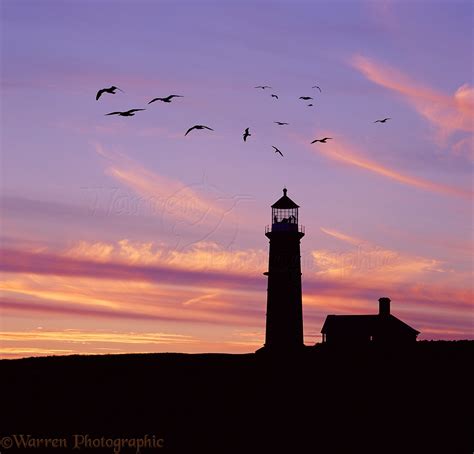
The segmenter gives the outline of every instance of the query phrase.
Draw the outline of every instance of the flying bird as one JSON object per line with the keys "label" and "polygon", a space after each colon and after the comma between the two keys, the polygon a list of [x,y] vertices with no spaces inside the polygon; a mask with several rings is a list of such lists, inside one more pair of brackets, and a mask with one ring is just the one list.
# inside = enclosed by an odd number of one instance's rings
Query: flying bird
{"label": "flying bird", "polygon": [[207,129],[213,131],[213,129],[209,127],[202,125],[194,125],[193,127],[189,128],[185,134],[185,136],[191,131],[194,129],[200,129],[198,130]]}
{"label": "flying bird", "polygon": [[306,96],[305,96],[302,96],[298,99],[306,100],[310,100],[314,98]]}
{"label": "flying bird", "polygon": [[269,88],[273,88],[269,86],[264,85],[266,86],[257,86],[253,88],[260,88],[264,90],[264,89]]}
{"label": "flying bird", "polygon": [[243,133],[243,138],[244,142],[246,141],[247,137],[251,136],[251,134],[249,132],[249,128],[246,128],[244,134]]}
{"label": "flying bird", "polygon": [[326,143],[327,139],[328,140],[333,138],[327,137],[326,137],[322,139],[316,139],[311,142],[311,144],[315,143],[316,142]]}
{"label": "flying bird", "polygon": [[380,119],[375,121],[374,123],[381,122],[379,123],[384,123],[388,120],[392,118],[383,118],[385,119]]}
{"label": "flying bird", "polygon": [[164,98],[155,98],[151,100],[148,104],[150,104],[156,101],[161,101],[166,103],[170,103],[172,99],[172,98],[179,97],[184,97],[180,95],[170,95]]}
{"label": "flying bird", "polygon": [[310,104],[307,105],[310,106],[310,107],[314,105],[310,103]]}
{"label": "flying bird", "polygon": [[314,86],[311,88],[316,88],[321,92],[322,92],[321,88],[318,86]]}
{"label": "flying bird", "polygon": [[275,153],[279,153],[283,158],[283,156],[282,152],[277,148],[278,147],[272,146],[275,150]]}
{"label": "flying bird", "polygon": [[131,110],[120,112],[112,112],[104,115],[112,115],[129,116],[134,116],[135,114],[135,112],[146,110],[147,109],[131,109]]}
{"label": "flying bird", "polygon": [[289,123],[276,121],[273,123],[275,123],[281,126],[284,125],[289,125]]}
{"label": "flying bird", "polygon": [[96,96],[96,100],[100,100],[99,99],[103,93],[106,93],[115,94],[116,89],[117,90],[124,91],[115,86],[110,86],[112,87],[100,89],[97,93]]}
{"label": "flying bird", "polygon": [[275,94],[271,94],[271,97],[273,97],[277,99],[279,99],[277,95]]}

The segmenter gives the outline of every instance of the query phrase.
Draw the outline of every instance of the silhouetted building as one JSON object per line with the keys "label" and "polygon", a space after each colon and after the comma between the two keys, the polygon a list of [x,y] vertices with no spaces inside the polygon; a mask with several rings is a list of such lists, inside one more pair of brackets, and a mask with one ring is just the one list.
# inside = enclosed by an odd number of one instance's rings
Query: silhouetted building
{"label": "silhouetted building", "polygon": [[365,344],[373,342],[379,344],[403,344],[415,342],[419,332],[391,314],[390,309],[391,299],[384,297],[379,299],[379,313],[376,315],[328,315],[321,330],[323,343],[343,345],[356,345]]}
{"label": "silhouetted building", "polygon": [[300,241],[304,234],[304,228],[298,225],[298,205],[287,196],[287,189],[284,188],[282,197],[272,205],[272,225],[265,228],[265,235],[270,239],[269,252],[269,265],[268,272],[263,273],[268,277],[267,298],[266,331],[264,350],[281,351],[292,351],[304,348],[303,331],[300,249]]}

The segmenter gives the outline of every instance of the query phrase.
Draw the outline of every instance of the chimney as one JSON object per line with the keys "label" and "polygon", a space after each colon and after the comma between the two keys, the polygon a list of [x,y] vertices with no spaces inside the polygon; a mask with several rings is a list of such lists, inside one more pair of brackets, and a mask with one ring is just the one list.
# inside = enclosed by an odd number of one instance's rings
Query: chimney
{"label": "chimney", "polygon": [[391,302],[390,298],[386,297],[383,297],[379,298],[379,315],[382,316],[386,316],[390,315],[390,302]]}

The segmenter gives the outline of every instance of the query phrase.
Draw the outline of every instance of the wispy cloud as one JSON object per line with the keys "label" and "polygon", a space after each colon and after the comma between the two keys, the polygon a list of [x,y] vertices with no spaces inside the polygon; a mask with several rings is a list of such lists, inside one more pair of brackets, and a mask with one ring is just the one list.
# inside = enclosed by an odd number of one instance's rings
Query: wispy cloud
{"label": "wispy cloud", "polygon": [[418,280],[421,275],[429,273],[445,273],[442,262],[438,260],[429,258],[412,256],[374,244],[367,240],[357,239],[336,230],[320,228],[323,232],[357,248],[342,252],[324,249],[311,251],[317,267],[317,274],[329,278],[365,279],[368,285],[379,286],[387,285],[396,282],[412,282]]}
{"label": "wispy cloud", "polygon": [[474,132],[474,87],[466,83],[462,85],[451,95],[440,92],[424,84],[412,80],[400,71],[373,59],[361,55],[357,55],[351,58],[351,64],[364,75],[367,79],[400,95],[422,116],[432,124],[437,130],[437,141],[444,143],[449,136],[457,131]]}
{"label": "wispy cloud", "polygon": [[319,270],[315,274],[328,278],[341,279],[366,279],[366,285],[382,287],[395,282],[410,282],[426,273],[440,273],[444,272],[441,261],[419,257],[404,256],[392,250],[370,245],[366,247],[359,247],[355,250],[340,252],[322,249],[313,251],[312,254]]}
{"label": "wispy cloud", "polygon": [[139,197],[134,203],[141,206],[146,205],[148,210],[153,214],[162,218],[170,230],[176,234],[176,240],[180,242],[180,247],[184,247],[183,232],[190,229],[199,237],[196,241],[201,241],[209,238],[220,230],[228,230],[237,233],[239,220],[233,213],[238,204],[244,201],[253,200],[253,197],[245,194],[227,194],[210,184],[204,176],[200,184],[187,184],[152,171],[121,153],[115,151],[107,150],[100,144],[95,144],[95,151],[106,160],[106,174],[135,192]]}
{"label": "wispy cloud", "polygon": [[[105,261],[101,255],[99,260],[90,257],[74,258],[70,256],[45,252],[37,253],[15,249],[1,249],[2,261],[0,268],[4,273],[18,273],[63,276],[136,281],[151,281],[165,283],[172,285],[217,285],[221,284],[251,286],[261,283],[260,270],[258,267],[259,258],[253,251],[237,253],[237,257],[241,257],[240,271],[238,265],[233,269],[228,268],[229,260],[233,261],[232,253],[220,250],[216,251],[215,261],[210,251],[207,258],[202,259],[199,246],[187,253],[182,253],[171,251],[169,258],[160,259],[160,253],[151,254],[150,262],[144,264],[147,258],[133,260],[133,255],[139,251],[132,246],[130,261],[125,255],[125,260]],[[260,272],[256,274],[244,266],[247,259],[253,259]],[[184,264],[175,261],[177,256],[183,258]],[[222,261],[219,265],[219,256],[222,252]]]}
{"label": "wispy cloud", "polygon": [[[337,141],[335,141],[317,149],[317,153],[339,162],[366,170],[405,185],[412,186],[423,190],[472,199],[472,192],[467,190],[433,182],[425,179],[404,174],[396,170],[392,169],[364,156],[365,153],[357,147],[338,137]],[[335,136],[333,132],[330,136]]]}
{"label": "wispy cloud", "polygon": [[355,237],[350,236],[346,234],[340,232],[333,229],[331,229],[320,227],[320,230],[324,233],[330,236],[353,245],[360,245],[364,243],[366,243],[366,241]]}
{"label": "wispy cloud", "polygon": [[[171,205],[177,210],[171,210],[170,215],[176,215],[179,209],[179,216],[187,220],[193,221],[196,218],[203,217],[210,211],[219,209],[214,202],[206,199],[197,193],[194,189],[183,183],[177,180],[166,177],[150,170],[121,153],[113,151],[107,150],[99,144],[95,144],[95,148],[96,152],[107,160],[106,174],[127,186],[142,196],[157,202],[161,202],[166,205]],[[178,201],[185,205],[177,206]]]}
{"label": "wispy cloud", "polygon": [[0,341],[6,342],[13,341],[27,341],[33,339],[41,341],[63,341],[75,343],[97,343],[95,342],[106,343],[159,344],[172,342],[175,343],[186,343],[196,341],[192,336],[178,334],[153,332],[132,332],[102,331],[84,331],[75,329],[53,330],[38,329],[30,331],[3,331],[0,335]]}

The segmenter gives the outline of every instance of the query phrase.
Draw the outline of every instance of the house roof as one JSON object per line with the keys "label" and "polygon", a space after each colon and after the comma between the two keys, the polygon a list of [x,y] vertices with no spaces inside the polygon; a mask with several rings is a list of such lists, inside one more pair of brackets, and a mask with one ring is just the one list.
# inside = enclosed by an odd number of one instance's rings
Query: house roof
{"label": "house roof", "polygon": [[376,314],[378,315],[328,315],[320,332],[326,334],[330,331],[333,332],[341,332],[350,333],[354,332],[372,334],[381,330],[394,329],[419,334],[420,332],[416,330],[396,317],[392,315],[385,316]]}
{"label": "house roof", "polygon": [[287,194],[287,190],[285,187],[283,190],[283,194],[284,194],[280,199],[271,206],[273,208],[282,209],[286,209],[299,208],[299,205],[298,205],[294,202],[285,194]]}

